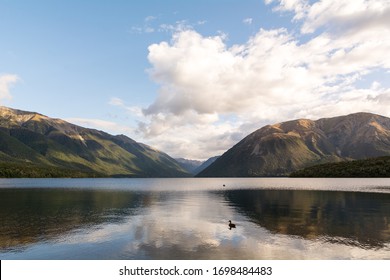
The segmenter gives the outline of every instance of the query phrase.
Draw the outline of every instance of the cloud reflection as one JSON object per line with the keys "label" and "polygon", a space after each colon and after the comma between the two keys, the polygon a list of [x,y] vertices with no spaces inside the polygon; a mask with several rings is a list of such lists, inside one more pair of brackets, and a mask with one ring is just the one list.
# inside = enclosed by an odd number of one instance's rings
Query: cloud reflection
{"label": "cloud reflection", "polygon": [[[25,190],[17,195],[19,201],[1,205],[2,225],[0,258],[5,259],[19,258],[28,259],[229,259],[390,259],[390,203],[389,194],[281,190],[249,189],[236,190],[225,188],[210,190],[185,189],[173,191],[155,190],[151,191],[63,190]],[[12,191],[1,190],[2,202],[11,201]],[[232,220],[238,227],[229,231],[228,220]],[[20,235],[15,232],[18,226]]]}
{"label": "cloud reflection", "polygon": [[[374,248],[363,246],[356,239],[336,236],[329,236],[324,232],[311,236],[307,236],[285,232],[276,232],[270,224],[259,225],[248,215],[249,211],[239,208],[243,206],[225,199],[231,194],[224,192],[209,193],[195,192],[185,192],[154,195],[153,201],[137,215],[127,217],[122,223],[113,226],[109,224],[94,232],[80,235],[78,242],[102,242],[108,239],[121,239],[122,246],[114,258],[135,259],[357,259],[384,259],[389,258],[390,247],[388,241],[382,243],[380,247]],[[231,218],[236,222],[237,228],[230,231],[227,225],[227,219]],[[251,192],[251,197],[256,198]],[[249,205],[251,200],[246,200]]]}

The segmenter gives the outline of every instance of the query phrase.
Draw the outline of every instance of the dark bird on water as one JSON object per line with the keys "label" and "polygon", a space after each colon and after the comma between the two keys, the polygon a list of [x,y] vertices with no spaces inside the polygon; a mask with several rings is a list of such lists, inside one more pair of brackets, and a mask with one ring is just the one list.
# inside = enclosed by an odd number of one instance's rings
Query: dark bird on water
{"label": "dark bird on water", "polygon": [[234,228],[236,228],[236,225],[235,224],[230,221],[232,220],[229,220],[229,229]]}

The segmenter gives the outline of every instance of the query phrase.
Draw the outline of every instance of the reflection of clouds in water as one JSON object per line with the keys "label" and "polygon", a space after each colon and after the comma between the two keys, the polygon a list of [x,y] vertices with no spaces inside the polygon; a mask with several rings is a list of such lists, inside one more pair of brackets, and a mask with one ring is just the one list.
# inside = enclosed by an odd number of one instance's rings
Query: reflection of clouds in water
{"label": "reflection of clouds in water", "polygon": [[[146,218],[138,220],[138,224],[133,220],[134,231],[138,233],[132,242],[136,244],[136,249],[152,258],[188,258],[196,254],[204,252],[204,254],[219,248],[234,235],[239,236],[238,231],[234,232],[229,232],[227,224],[228,217],[234,216],[233,210],[220,203],[215,196],[196,193],[191,193],[189,197],[183,196],[170,200],[169,204],[156,203],[147,208],[144,214]],[[208,257],[205,254],[205,258],[215,258],[214,253]]]}
{"label": "reflection of clouds in water", "polygon": [[[387,193],[378,194],[361,192],[367,189],[386,189],[390,184],[389,179],[366,180],[362,179],[340,180],[333,179],[297,180],[288,178],[268,179],[222,179],[134,180],[110,180],[120,191],[83,189],[72,191],[47,189],[23,191],[23,196],[2,190],[2,243],[17,242],[6,252],[0,251],[0,258],[45,259],[278,259],[390,259],[389,197]],[[237,228],[229,230],[228,219],[237,224]],[[348,190],[348,192],[321,192],[325,190]],[[6,234],[8,229],[14,229],[15,235]],[[92,179],[90,183],[107,184]],[[26,205],[35,207],[32,212]],[[72,184],[82,184],[72,180]],[[12,215],[19,212],[18,217]]]}
{"label": "reflection of clouds in water", "polygon": [[[246,220],[245,216],[240,216],[236,209],[223,201],[223,197],[217,194],[190,192],[172,196],[167,195],[154,197],[148,204],[148,208],[143,208],[133,216],[129,216],[119,223],[107,223],[91,229],[70,234],[62,241],[66,243],[82,244],[91,243],[108,244],[100,248],[105,251],[102,255],[120,259],[253,259],[388,259],[390,255],[390,243],[380,250],[362,248],[346,244],[332,243],[328,240],[319,238],[311,240],[282,234],[274,234],[263,228]],[[237,225],[236,229],[229,230],[227,222],[231,218]]]}

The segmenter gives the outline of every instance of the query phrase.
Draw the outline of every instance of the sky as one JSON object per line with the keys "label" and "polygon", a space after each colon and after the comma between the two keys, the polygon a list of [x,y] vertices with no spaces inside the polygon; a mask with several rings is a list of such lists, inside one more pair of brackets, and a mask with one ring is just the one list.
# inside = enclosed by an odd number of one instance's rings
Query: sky
{"label": "sky", "polygon": [[265,125],[301,118],[317,119],[365,111],[390,117],[390,0],[244,0],[172,0],[114,1],[42,0],[0,0],[0,105],[23,110],[38,112],[53,118],[60,118],[82,126],[106,131],[112,134],[124,134],[137,141],[150,145],[175,157],[203,160],[223,153],[247,135]]}

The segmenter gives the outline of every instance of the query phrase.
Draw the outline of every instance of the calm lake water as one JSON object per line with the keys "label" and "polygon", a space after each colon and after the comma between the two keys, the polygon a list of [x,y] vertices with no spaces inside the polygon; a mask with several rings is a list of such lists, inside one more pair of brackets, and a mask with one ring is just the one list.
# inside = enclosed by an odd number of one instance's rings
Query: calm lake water
{"label": "calm lake water", "polygon": [[[303,179],[283,178],[237,179],[226,178],[212,179],[0,179],[0,259],[208,259],[390,259],[390,179]],[[236,224],[236,228],[229,229],[228,220]]]}

